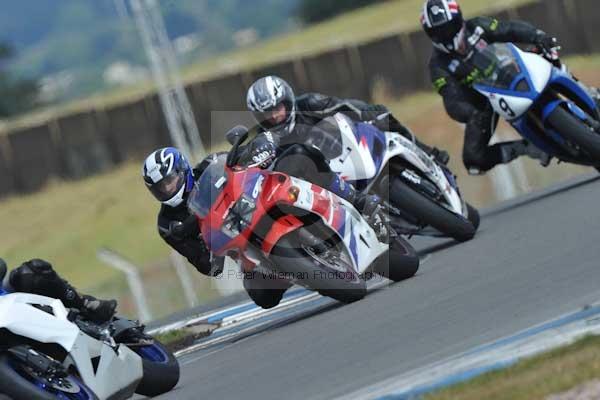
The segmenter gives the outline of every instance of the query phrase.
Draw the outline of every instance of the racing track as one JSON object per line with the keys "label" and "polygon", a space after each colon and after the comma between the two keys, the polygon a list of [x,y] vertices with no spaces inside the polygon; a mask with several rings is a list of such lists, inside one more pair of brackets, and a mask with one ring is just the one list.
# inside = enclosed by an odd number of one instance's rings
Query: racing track
{"label": "racing track", "polygon": [[247,399],[327,399],[340,396],[346,397],[367,386],[521,330],[600,300],[600,266],[598,261],[600,234],[600,216],[597,210],[600,197],[600,180],[593,174],[510,202],[485,213],[479,235],[470,242],[463,244],[431,239],[412,240],[423,253],[429,253],[416,277],[370,293],[364,300],[347,306],[337,306],[290,324],[271,329],[236,342],[204,350],[182,357],[182,380],[176,389],[160,399],[242,398]]}

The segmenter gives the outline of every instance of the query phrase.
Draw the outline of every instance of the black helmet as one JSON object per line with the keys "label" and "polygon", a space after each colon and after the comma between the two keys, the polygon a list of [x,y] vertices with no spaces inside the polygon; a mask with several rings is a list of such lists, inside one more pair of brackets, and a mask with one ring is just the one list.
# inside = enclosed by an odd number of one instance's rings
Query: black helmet
{"label": "black helmet", "polygon": [[[259,125],[266,130],[285,134],[289,133],[293,130],[295,123],[295,114],[296,110],[295,103],[295,95],[290,85],[284,80],[276,76],[266,76],[253,83],[248,90],[247,97],[247,107],[252,111],[255,118]],[[282,121],[272,121],[272,113],[275,112],[280,105],[284,105],[286,114]]]}
{"label": "black helmet", "polygon": [[458,4],[455,0],[427,0],[424,4],[421,19],[421,23],[425,31],[432,41],[435,47],[447,53],[458,50],[464,38],[464,22],[460,8]]}

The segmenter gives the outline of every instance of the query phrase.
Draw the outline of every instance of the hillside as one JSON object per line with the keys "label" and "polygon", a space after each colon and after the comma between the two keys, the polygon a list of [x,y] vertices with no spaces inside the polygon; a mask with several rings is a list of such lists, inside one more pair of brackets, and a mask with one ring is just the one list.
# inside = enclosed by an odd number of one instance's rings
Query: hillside
{"label": "hillside", "polygon": [[[8,66],[9,70],[20,77],[41,78],[47,100],[59,101],[88,95],[118,83],[119,73],[132,81],[142,78],[148,73],[144,67],[147,63],[133,20],[116,6],[128,4],[128,0],[62,0],[49,2],[32,0],[24,0],[17,2],[5,2],[0,18],[0,40],[8,42],[15,48],[17,55]],[[159,1],[169,35],[173,39],[183,64],[194,62],[257,40],[264,39],[287,31],[295,25],[292,16],[298,0],[225,0],[221,1],[203,0],[163,0]]]}

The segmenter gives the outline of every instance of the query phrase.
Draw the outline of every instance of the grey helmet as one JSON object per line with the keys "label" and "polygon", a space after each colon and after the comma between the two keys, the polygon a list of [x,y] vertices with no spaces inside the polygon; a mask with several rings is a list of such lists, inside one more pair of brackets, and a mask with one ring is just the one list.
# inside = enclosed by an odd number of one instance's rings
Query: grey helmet
{"label": "grey helmet", "polygon": [[[247,104],[248,108],[253,114],[258,124],[265,130],[282,134],[287,134],[291,133],[295,126],[296,110],[295,97],[292,87],[284,80],[276,76],[267,76],[259,79],[250,86],[247,93]],[[282,122],[274,125],[270,120],[270,112],[281,104],[284,104],[286,111],[286,119]]]}

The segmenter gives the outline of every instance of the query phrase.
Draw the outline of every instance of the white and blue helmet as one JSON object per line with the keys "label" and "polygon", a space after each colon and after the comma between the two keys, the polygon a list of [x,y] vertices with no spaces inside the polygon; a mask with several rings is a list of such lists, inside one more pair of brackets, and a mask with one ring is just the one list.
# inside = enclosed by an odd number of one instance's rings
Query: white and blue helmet
{"label": "white and blue helmet", "polygon": [[149,155],[144,162],[142,172],[143,178],[147,187],[157,200],[166,205],[173,207],[180,205],[183,201],[186,193],[192,190],[194,182],[192,169],[188,162],[180,151],[172,147],[157,149]]}

